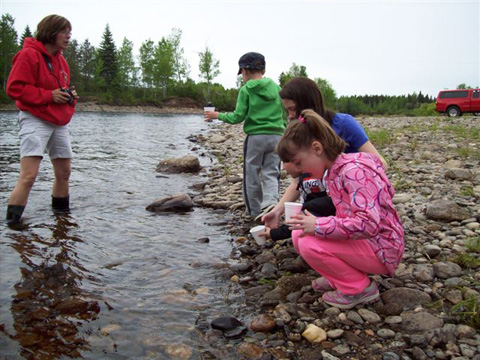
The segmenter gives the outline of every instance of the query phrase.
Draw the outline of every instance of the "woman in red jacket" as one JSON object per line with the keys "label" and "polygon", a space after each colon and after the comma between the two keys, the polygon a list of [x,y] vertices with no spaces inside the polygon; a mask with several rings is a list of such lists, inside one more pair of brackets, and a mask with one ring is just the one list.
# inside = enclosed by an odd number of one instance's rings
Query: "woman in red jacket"
{"label": "woman in red jacket", "polygon": [[35,181],[44,152],[48,152],[53,165],[55,178],[52,193],[52,206],[54,210],[69,211],[69,182],[72,152],[67,126],[73,115],[77,97],[75,90],[70,88],[69,84],[70,80],[69,67],[61,52],[69,46],[71,35],[71,23],[63,17],[58,15],[49,15],[38,24],[35,38],[25,38],[23,49],[15,55],[11,72],[9,76],[6,89],[8,96],[15,100],[19,110],[20,142],[20,163],[21,167],[19,179],[10,197],[7,212],[7,222],[11,225],[19,223],[27,202],[29,193]]}

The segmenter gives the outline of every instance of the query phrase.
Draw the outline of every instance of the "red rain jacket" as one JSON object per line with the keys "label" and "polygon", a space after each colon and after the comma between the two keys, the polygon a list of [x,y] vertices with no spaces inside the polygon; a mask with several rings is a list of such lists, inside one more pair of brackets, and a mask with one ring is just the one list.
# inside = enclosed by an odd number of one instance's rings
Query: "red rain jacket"
{"label": "red rain jacket", "polygon": [[[75,110],[76,100],[71,104],[58,104],[53,102],[52,91],[60,87],[65,88],[69,88],[70,74],[68,65],[60,51],[52,56],[48,52],[43,44],[34,38],[25,38],[23,49],[13,57],[13,65],[8,79],[6,91],[8,96],[17,101],[16,105],[21,111],[26,111],[43,120],[58,125],[65,125],[69,123]],[[43,55],[47,56],[53,68],[53,73],[51,73]]]}

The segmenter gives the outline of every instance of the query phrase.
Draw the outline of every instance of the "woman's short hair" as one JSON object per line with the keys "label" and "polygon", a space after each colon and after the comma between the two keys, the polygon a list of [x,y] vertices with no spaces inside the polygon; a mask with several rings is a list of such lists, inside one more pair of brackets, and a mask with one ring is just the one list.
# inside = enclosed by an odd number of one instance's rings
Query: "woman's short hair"
{"label": "woman's short hair", "polygon": [[65,18],[59,15],[49,15],[44,18],[38,23],[37,28],[35,35],[36,39],[44,44],[55,44],[56,40],[56,35],[60,32],[64,30],[71,31],[72,27],[70,22]]}
{"label": "woman's short hair", "polygon": [[306,77],[294,77],[284,85],[279,94],[282,99],[288,99],[294,101],[297,109],[297,118],[304,109],[311,109],[313,110],[322,117],[330,124],[331,124],[336,113],[325,108],[324,100],[319,87],[314,81]]}

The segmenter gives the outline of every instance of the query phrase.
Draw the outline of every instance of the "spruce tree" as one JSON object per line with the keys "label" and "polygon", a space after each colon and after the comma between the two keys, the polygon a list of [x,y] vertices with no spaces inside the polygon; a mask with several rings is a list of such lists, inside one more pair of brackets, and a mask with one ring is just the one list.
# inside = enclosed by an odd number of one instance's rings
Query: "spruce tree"
{"label": "spruce tree", "polygon": [[25,38],[29,37],[33,37],[33,35],[28,25],[26,25],[25,29],[21,37],[20,42],[20,48],[23,48],[23,46]]}
{"label": "spruce tree", "polygon": [[98,60],[101,60],[102,68],[100,71],[99,75],[104,79],[106,87],[110,90],[114,90],[117,84],[116,83],[118,72],[118,66],[117,53],[113,37],[108,24],[107,24],[99,47],[97,52]]}
{"label": "spruce tree", "polygon": [[18,49],[17,40],[18,36],[16,31],[14,27],[14,19],[11,15],[7,14],[2,14],[0,22],[0,82],[3,90],[6,88],[6,84],[10,70],[11,69],[13,56],[14,56]]}

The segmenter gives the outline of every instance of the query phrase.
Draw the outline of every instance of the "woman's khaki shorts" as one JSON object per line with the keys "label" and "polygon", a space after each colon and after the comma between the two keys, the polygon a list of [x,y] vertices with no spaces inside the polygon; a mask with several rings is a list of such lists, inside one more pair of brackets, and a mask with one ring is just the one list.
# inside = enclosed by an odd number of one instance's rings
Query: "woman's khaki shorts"
{"label": "woman's khaki shorts", "polygon": [[72,158],[72,152],[68,129],[68,125],[60,126],[52,124],[37,118],[28,112],[20,111],[18,120],[20,128],[20,154],[21,158],[29,156],[38,156],[43,157],[44,153],[48,152],[50,159],[67,158]]}

